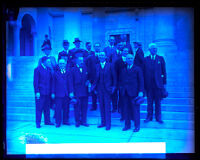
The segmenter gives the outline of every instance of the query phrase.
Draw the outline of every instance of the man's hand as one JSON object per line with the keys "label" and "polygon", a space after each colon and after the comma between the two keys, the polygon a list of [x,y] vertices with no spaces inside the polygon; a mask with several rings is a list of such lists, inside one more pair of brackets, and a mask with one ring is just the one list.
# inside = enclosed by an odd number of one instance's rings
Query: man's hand
{"label": "man's hand", "polygon": [[85,84],[85,85],[89,87],[90,81],[88,79]]}
{"label": "man's hand", "polygon": [[141,97],[143,97],[143,92],[139,92],[138,96]]}
{"label": "man's hand", "polygon": [[55,98],[55,94],[53,92],[51,95],[52,100],[53,99]]}
{"label": "man's hand", "polygon": [[40,99],[40,93],[38,91],[36,94],[36,99]]}
{"label": "man's hand", "polygon": [[74,93],[72,91],[69,95],[70,98],[73,98],[74,97]]}

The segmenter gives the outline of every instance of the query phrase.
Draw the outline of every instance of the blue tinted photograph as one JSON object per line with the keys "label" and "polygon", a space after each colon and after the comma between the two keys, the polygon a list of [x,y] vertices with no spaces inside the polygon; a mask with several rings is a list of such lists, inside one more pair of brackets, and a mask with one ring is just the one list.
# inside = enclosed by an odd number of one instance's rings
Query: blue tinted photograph
{"label": "blue tinted photograph", "polygon": [[166,153],[195,153],[194,128],[194,13],[193,8],[169,7],[36,7],[22,7],[17,10],[17,17],[13,18],[11,9],[6,25],[6,145],[7,155],[25,155],[29,157],[93,158],[97,157],[118,158],[126,157],[131,158],[165,158]]}

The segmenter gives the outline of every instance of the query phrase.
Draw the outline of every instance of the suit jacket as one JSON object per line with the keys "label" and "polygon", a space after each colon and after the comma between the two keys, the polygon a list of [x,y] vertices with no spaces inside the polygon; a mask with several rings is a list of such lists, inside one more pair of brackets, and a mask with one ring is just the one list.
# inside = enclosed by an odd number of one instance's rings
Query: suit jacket
{"label": "suit jacket", "polygon": [[88,80],[88,76],[87,67],[84,65],[82,68],[82,73],[80,72],[80,68],[76,66],[73,67],[71,71],[72,75],[72,83],[71,85],[73,89],[74,95],[77,97],[84,97],[88,96],[88,87],[86,85],[86,81]]}
{"label": "suit jacket", "polygon": [[108,46],[104,48],[104,51],[108,59],[107,58],[108,62],[112,63],[113,54],[114,55],[118,54],[116,52],[116,50],[117,50],[115,46],[112,48],[109,46]]}
{"label": "suit jacket", "polygon": [[[159,88],[163,88],[163,85],[166,84],[166,79],[167,79],[165,63],[164,58],[162,56],[156,55],[155,62],[155,71],[153,76],[154,76],[156,86]],[[150,90],[148,89],[152,86],[150,80],[149,80],[151,76],[152,73],[151,72],[149,69],[151,66],[151,56],[147,56],[145,59],[144,70],[145,87],[146,90]]]}
{"label": "suit jacket", "polygon": [[91,50],[92,51],[85,50],[85,54],[83,54],[87,57],[95,55],[95,52]]}
{"label": "suit jacket", "polygon": [[133,65],[131,69],[127,69],[127,67],[124,67],[122,70],[122,78],[123,76],[122,82],[122,86],[121,91],[122,95],[124,95],[126,90],[128,94],[128,95],[132,97],[137,97],[139,92],[143,92],[144,90],[144,82],[142,70],[137,66],[135,65]]}
{"label": "suit jacket", "polygon": [[85,65],[87,66],[88,72],[88,78],[91,83],[94,83],[94,81],[96,77],[96,66],[99,62],[98,56],[97,58],[95,55],[90,55],[92,56],[88,56],[85,61]]}
{"label": "suit jacket", "polygon": [[71,83],[72,85],[72,76],[68,68],[66,68],[66,72],[63,74],[62,74],[60,69],[56,70],[53,76],[52,92],[56,94],[54,95],[57,97],[62,97],[69,96],[69,92],[70,94],[73,90],[72,89]]}
{"label": "suit jacket", "polygon": [[51,89],[52,81],[52,74],[51,69],[47,67],[46,69],[42,68],[44,67],[40,65],[36,68],[35,67],[34,74],[34,87],[35,93],[39,92],[42,95],[50,95],[52,91]]}
{"label": "suit jacket", "polygon": [[[103,85],[105,89],[108,94],[111,94],[112,92],[113,87],[116,88],[116,76],[114,70],[114,69],[110,63],[108,62],[106,62],[106,63],[103,70],[103,76],[104,76],[103,78],[104,82],[103,80]],[[96,70],[96,78],[94,83],[94,87],[92,88],[96,88],[98,91],[99,92],[101,91],[100,82],[100,73],[101,67],[100,62],[98,65],[97,63]]]}
{"label": "suit jacket", "polygon": [[141,48],[137,48],[139,49],[137,50],[135,55],[134,64],[138,66],[143,70],[144,70],[144,53],[142,49]]}
{"label": "suit jacket", "polygon": [[121,57],[117,59],[114,64],[114,69],[116,76],[117,89],[118,88],[120,88],[121,87],[123,78],[122,71],[126,66],[127,68],[127,63],[122,60],[122,57]]}

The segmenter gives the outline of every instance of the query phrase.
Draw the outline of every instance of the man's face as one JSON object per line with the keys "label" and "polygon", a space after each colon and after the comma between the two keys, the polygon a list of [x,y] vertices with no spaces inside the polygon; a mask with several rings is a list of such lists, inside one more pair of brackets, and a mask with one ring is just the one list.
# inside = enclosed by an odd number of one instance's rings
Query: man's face
{"label": "man's face", "polygon": [[60,59],[58,63],[59,68],[61,69],[65,69],[67,64],[65,60],[64,59]]}
{"label": "man's face", "polygon": [[75,43],[76,48],[80,48],[80,42],[75,42],[74,45]]}
{"label": "man's face", "polygon": [[90,52],[91,48],[91,43],[88,43],[86,46],[87,50],[89,50]]}
{"label": "man's face", "polygon": [[49,49],[45,49],[42,51],[46,54],[45,55],[49,56],[51,52],[51,50]]}
{"label": "man's face", "polygon": [[115,42],[115,38],[111,36],[109,40],[110,45],[114,45]]}
{"label": "man's face", "polygon": [[83,58],[84,57],[78,57],[76,61],[77,64],[82,67],[83,65],[83,61],[84,63]]}
{"label": "man's face", "polygon": [[100,44],[95,44],[94,48],[95,50],[95,52],[100,52]]}
{"label": "man's face", "polygon": [[128,48],[124,48],[122,52],[122,56],[126,57],[127,56],[129,52]]}
{"label": "man's face", "polygon": [[105,52],[101,52],[98,57],[100,62],[104,62],[106,59],[106,57]]}
{"label": "man's face", "polygon": [[65,50],[68,50],[69,46],[69,44],[64,44],[63,47]]}
{"label": "man's face", "polygon": [[132,65],[134,60],[134,59],[133,55],[129,54],[126,56],[126,61],[128,65]]}
{"label": "man's face", "polygon": [[51,67],[51,60],[49,59],[47,59],[44,63],[45,66],[47,67]]}
{"label": "man's face", "polygon": [[152,55],[155,55],[157,52],[157,47],[155,46],[151,46],[151,48],[149,48],[149,50]]}
{"label": "man's face", "polygon": [[117,49],[121,51],[122,51],[124,46],[123,45],[122,43],[118,43],[117,45]]}

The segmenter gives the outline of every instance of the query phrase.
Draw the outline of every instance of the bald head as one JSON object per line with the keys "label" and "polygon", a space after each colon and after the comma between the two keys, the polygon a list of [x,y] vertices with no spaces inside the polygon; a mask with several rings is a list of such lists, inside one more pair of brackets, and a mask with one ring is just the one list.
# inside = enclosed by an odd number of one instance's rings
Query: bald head
{"label": "bald head", "polygon": [[106,56],[105,52],[100,52],[98,56],[100,62],[104,62],[106,60]]}
{"label": "bald head", "polygon": [[132,65],[134,61],[134,56],[132,54],[128,54],[126,57],[126,61],[128,65]]}
{"label": "bald head", "polygon": [[149,50],[152,55],[158,54],[157,53],[157,45],[154,43],[150,43],[149,46]]}

